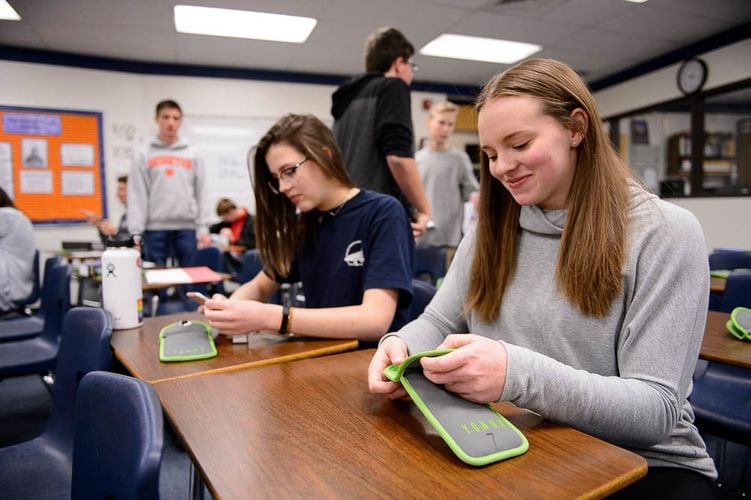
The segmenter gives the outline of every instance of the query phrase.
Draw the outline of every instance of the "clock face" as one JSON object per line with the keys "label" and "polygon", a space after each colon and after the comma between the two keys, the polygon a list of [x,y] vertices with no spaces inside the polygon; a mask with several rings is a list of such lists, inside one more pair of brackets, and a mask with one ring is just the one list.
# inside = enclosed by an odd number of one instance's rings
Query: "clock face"
{"label": "clock face", "polygon": [[696,59],[691,59],[684,62],[680,67],[678,71],[677,83],[680,90],[686,94],[691,94],[696,92],[702,88],[706,80],[707,74],[707,69],[706,65],[702,60]]}

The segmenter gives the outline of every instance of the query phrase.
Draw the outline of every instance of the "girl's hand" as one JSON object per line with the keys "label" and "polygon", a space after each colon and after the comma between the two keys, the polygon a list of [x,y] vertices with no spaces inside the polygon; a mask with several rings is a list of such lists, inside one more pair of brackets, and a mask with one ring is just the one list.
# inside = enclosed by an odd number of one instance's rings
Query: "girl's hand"
{"label": "girl's hand", "polygon": [[219,299],[215,296],[204,303],[204,315],[212,327],[218,329],[221,333],[229,335],[244,334],[251,332],[265,330],[276,330],[270,326],[269,318],[278,317],[282,306],[271,304],[267,304],[253,300]]}
{"label": "girl's hand", "polygon": [[446,389],[457,394],[470,401],[483,404],[497,401],[501,396],[505,383],[507,364],[507,356],[505,348],[502,343],[475,334],[457,334],[448,336],[438,348],[452,348],[456,351],[437,357],[425,357],[420,360],[425,377],[434,383],[444,385]]}
{"label": "girl's hand", "polygon": [[405,342],[399,337],[393,336],[388,338],[381,343],[371,361],[368,371],[368,379],[369,389],[371,393],[387,394],[389,398],[394,399],[405,397],[407,393],[399,383],[393,382],[387,379],[383,373],[386,367],[392,364],[400,364],[405,360],[408,354],[408,350]]}

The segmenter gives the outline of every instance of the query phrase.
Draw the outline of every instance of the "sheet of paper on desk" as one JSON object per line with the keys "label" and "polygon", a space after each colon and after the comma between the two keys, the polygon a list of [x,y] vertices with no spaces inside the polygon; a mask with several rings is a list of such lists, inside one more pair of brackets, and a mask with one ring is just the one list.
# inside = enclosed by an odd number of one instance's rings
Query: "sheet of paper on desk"
{"label": "sheet of paper on desk", "polygon": [[173,284],[192,283],[193,280],[189,274],[182,269],[176,268],[178,269],[152,269],[145,272],[145,276],[147,284]]}

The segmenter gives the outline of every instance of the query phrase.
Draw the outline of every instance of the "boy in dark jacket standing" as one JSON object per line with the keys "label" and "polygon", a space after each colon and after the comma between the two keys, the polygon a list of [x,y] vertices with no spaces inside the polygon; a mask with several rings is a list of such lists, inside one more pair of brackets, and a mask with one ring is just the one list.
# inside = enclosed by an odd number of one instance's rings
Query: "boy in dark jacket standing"
{"label": "boy in dark jacket standing", "polygon": [[414,237],[422,235],[430,218],[430,209],[414,159],[414,140],[413,136],[409,85],[417,68],[412,59],[414,48],[401,32],[393,28],[381,28],[369,36],[366,46],[366,74],[358,76],[341,86],[332,96],[332,114],[335,120],[333,129],[337,142],[342,150],[344,162],[356,186],[391,195],[399,199],[411,215]]}

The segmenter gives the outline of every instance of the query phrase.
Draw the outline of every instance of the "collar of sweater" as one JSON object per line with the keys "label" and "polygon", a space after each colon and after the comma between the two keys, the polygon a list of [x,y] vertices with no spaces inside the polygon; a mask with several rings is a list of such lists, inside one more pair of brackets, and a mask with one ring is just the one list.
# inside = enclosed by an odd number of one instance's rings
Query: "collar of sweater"
{"label": "collar of sweater", "polygon": [[544,210],[535,205],[527,205],[521,207],[521,211],[519,221],[520,225],[524,230],[540,234],[561,236],[563,230],[567,213],[567,209],[553,210]]}

